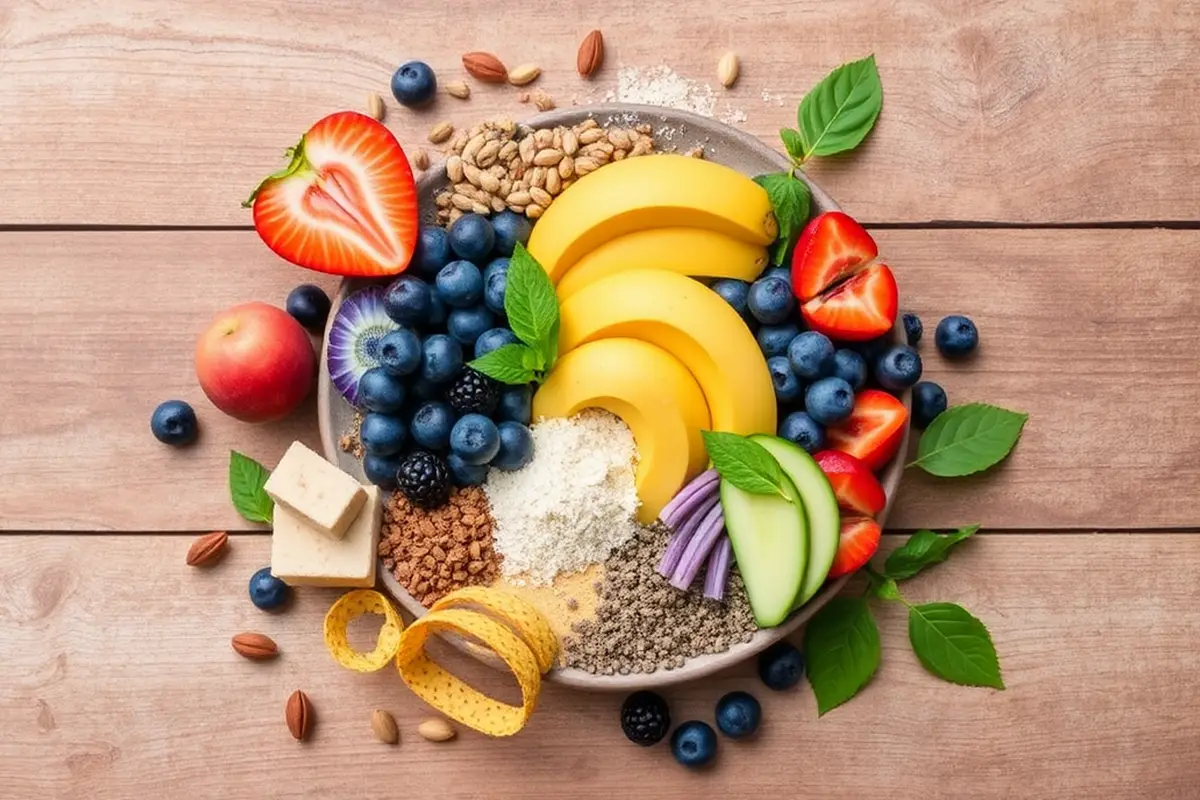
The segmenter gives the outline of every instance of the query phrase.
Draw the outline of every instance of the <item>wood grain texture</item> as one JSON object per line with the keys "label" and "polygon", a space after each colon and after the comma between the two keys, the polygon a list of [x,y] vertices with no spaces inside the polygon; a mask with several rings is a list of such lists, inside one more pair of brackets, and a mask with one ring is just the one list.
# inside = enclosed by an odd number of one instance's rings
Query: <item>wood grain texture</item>
{"label": "wood grain texture", "polygon": [[[671,761],[666,745],[642,750],[623,740],[617,722],[618,696],[580,694],[548,688],[529,727],[511,740],[489,740],[467,731],[445,746],[421,741],[415,728],[430,712],[405,689],[392,669],[364,676],[340,669],[324,651],[319,628],[335,590],[301,590],[293,608],[281,614],[260,613],[245,598],[246,577],[269,557],[267,536],[235,536],[227,559],[209,572],[184,567],[186,536],[0,536],[0,686],[0,797],[121,798],[150,795],[166,782],[203,797],[395,797],[398,779],[430,798],[654,796],[666,800],[696,796],[934,799],[1035,797],[1180,800],[1193,797],[1200,770],[1194,757],[1200,722],[1200,654],[1187,644],[1200,636],[1200,597],[1193,581],[1171,578],[1200,570],[1200,536],[1110,534],[981,536],[959,549],[952,560],[905,586],[911,601],[957,600],[989,624],[1001,656],[1007,692],[947,686],[923,671],[909,651],[902,608],[879,613],[885,653],[881,671],[863,695],[818,721],[810,690],[777,695],[760,688],[751,666],[668,692],[675,719],[711,718],[713,704],[724,691],[748,688],[764,702],[765,724],[757,741],[738,746],[722,740],[717,768],[690,775]],[[317,719],[310,742],[293,742],[284,725],[284,701],[298,687],[310,696]],[[248,662],[233,654],[228,639],[244,629],[268,633],[282,649],[276,662]],[[398,750],[375,742],[368,721],[374,707],[395,713],[402,735]],[[509,680],[459,656],[451,666],[488,691],[507,693]]]}
{"label": "wood grain texture", "polygon": [[[1200,429],[1188,422],[1200,382],[1200,357],[1189,339],[1200,321],[1193,299],[1200,286],[1194,266],[1200,247],[1200,231],[881,231],[878,242],[899,276],[903,306],[922,313],[928,333],[923,347],[927,376],[945,384],[953,402],[988,401],[1032,414],[1023,439],[1010,461],[981,478],[943,482],[909,471],[891,524],[899,529],[981,521],[990,528],[1146,528],[1195,524],[1191,490],[1200,478]],[[271,466],[294,437],[316,444],[315,408],[310,405],[284,423],[256,427],[227,419],[209,404],[193,381],[193,343],[212,315],[229,304],[255,299],[281,303],[292,284],[314,277],[280,262],[249,232],[46,233],[0,233],[0,270],[7,290],[0,297],[0,360],[6,371],[0,390],[0,461],[8,468],[0,489],[0,528],[11,530],[197,530],[247,527],[229,506],[226,485],[228,451],[234,447]],[[148,432],[148,416],[159,401],[175,397],[194,403],[201,418],[202,440],[193,448],[177,450],[160,445]],[[930,339],[939,317],[965,311],[978,321],[983,343],[977,358],[955,366],[938,357]],[[47,502],[47,485],[59,486],[68,502]]]}
{"label": "wood grain texture", "polygon": [[[792,124],[800,96],[833,66],[875,52],[887,98],[877,131],[858,155],[817,165],[814,175],[850,213],[874,221],[989,220],[1034,222],[1145,219],[1200,219],[1200,185],[1192,177],[1200,161],[1194,142],[1200,137],[1200,79],[1194,48],[1200,5],[1183,0],[1102,7],[1086,2],[919,2],[753,0],[733,8],[719,0],[691,3],[683,14],[675,4],[629,0],[562,4],[546,0],[510,4],[499,14],[495,2],[460,0],[448,24],[445,3],[409,2],[401,15],[389,0],[295,0],[282,7],[272,0],[122,0],[12,0],[0,5],[0,166],[7,190],[0,196],[0,224],[231,225],[250,221],[238,204],[315,119],[334,110],[363,107],[368,91],[388,96],[389,75],[402,59],[421,58],[431,62],[444,82],[462,77],[461,53],[491,49],[509,64],[537,62],[546,70],[538,84],[562,104],[595,102],[617,89],[619,67],[666,64],[691,80],[714,85],[719,54],[731,48],[742,55],[742,78],[730,93],[717,88],[715,114],[730,118],[744,114],[743,128],[773,142],[779,126]],[[513,88],[475,84],[466,104],[443,95],[428,112],[407,112],[388,97],[389,123],[411,150],[441,118],[467,124],[488,116],[524,116]],[[587,83],[574,74],[576,48],[582,35],[595,26],[605,31],[606,67]]]}

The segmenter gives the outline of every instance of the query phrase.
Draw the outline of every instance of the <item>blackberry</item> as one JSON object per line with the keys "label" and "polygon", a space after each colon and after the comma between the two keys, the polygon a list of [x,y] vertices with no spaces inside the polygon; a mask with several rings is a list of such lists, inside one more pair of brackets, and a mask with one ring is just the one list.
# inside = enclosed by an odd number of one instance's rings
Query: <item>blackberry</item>
{"label": "blackberry", "polygon": [[668,705],[663,697],[651,691],[639,691],[632,694],[624,701],[621,711],[621,726],[624,733],[630,741],[643,746],[649,746],[655,744],[664,738],[670,726],[670,717]]}
{"label": "blackberry", "polygon": [[469,367],[463,370],[458,377],[446,391],[445,397],[450,406],[461,414],[477,413],[489,416],[495,411],[500,396],[501,386],[497,381]]}
{"label": "blackberry", "polygon": [[915,347],[922,338],[923,328],[922,322],[916,314],[910,313],[904,313],[902,319],[906,335],[907,343],[911,346]]}
{"label": "blackberry", "polygon": [[417,450],[406,456],[401,463],[397,475],[398,487],[412,504],[422,508],[432,509],[445,504],[449,498],[451,479],[449,467],[441,457],[427,451]]}

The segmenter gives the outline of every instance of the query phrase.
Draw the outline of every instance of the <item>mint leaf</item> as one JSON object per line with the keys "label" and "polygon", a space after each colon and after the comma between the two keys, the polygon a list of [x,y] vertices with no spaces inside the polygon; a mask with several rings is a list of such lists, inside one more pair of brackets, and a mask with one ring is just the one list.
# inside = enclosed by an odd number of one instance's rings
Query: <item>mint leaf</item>
{"label": "mint leaf", "polygon": [[780,130],[780,137],[787,153],[794,162],[799,163],[803,160],[804,155],[803,141],[799,132],[794,129],[788,128],[784,128]]}
{"label": "mint leaf", "polygon": [[872,129],[882,106],[882,88],[873,54],[865,59],[845,64],[835,69],[802,99],[797,114],[803,161],[815,156],[826,156],[850,150],[857,146]]}
{"label": "mint leaf", "polygon": [[777,266],[782,264],[788,252],[806,223],[810,212],[811,194],[806,183],[787,172],[781,172],[755,176],[754,181],[764,188],[770,199],[778,224],[778,237],[772,257],[772,263]]}
{"label": "mint leaf", "polygon": [[236,451],[231,451],[228,479],[232,504],[239,513],[246,519],[253,522],[272,523],[274,502],[263,488],[270,474],[268,470],[256,461]]}
{"label": "mint leaf", "polygon": [[1004,459],[1016,444],[1029,415],[982,403],[975,403],[951,408],[941,414],[927,427],[919,442],[917,459],[908,466],[918,466],[930,474],[942,477],[955,477],[973,474],[987,469]]}
{"label": "mint leaf", "polygon": [[896,581],[890,577],[877,582],[873,582],[873,591],[876,597],[884,600],[904,602]]}
{"label": "mint leaf", "polygon": [[887,577],[897,580],[908,580],[927,567],[945,561],[951,551],[956,545],[975,534],[981,528],[978,524],[963,527],[952,533],[941,535],[929,530],[918,530],[899,548],[891,553],[886,559],[884,571]]}
{"label": "mint leaf", "polygon": [[915,654],[926,669],[946,681],[969,686],[980,686],[1004,689],[997,655],[988,631],[982,622],[956,603],[930,603],[909,607],[909,637]]}
{"label": "mint leaf", "polygon": [[776,459],[761,445],[737,434],[723,432],[701,431],[706,448],[714,467],[721,477],[738,488],[753,494],[778,494],[787,498],[783,488],[782,472]]}
{"label": "mint leaf", "polygon": [[546,353],[548,340],[559,319],[559,308],[553,284],[544,270],[519,242],[511,256],[506,278],[505,309],[509,324],[514,334],[527,345],[542,353]]}
{"label": "mint leaf", "polygon": [[878,629],[865,598],[836,597],[814,615],[807,625],[804,636],[804,650],[808,665],[807,675],[817,700],[819,717],[852,698],[871,680],[881,662],[881,645]]}
{"label": "mint leaf", "polygon": [[536,359],[537,353],[527,346],[522,344],[507,344],[469,362],[468,366],[489,377],[506,384],[526,384],[533,380],[535,369],[527,364],[527,359],[531,356]]}

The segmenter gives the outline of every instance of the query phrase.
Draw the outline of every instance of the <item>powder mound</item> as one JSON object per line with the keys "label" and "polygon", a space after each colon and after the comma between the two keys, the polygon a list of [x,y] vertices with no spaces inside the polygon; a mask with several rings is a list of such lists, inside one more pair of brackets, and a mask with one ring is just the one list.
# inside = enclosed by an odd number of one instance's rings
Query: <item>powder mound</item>
{"label": "powder mound", "polygon": [[630,429],[618,418],[605,412],[590,410],[569,419],[546,419],[533,426],[534,458],[528,466],[513,472],[491,470],[485,489],[494,521],[494,544],[503,559],[503,574],[540,584],[549,583],[558,573],[576,571],[605,559],[613,549],[628,541],[637,530],[634,518],[638,503],[634,478],[635,445]]}

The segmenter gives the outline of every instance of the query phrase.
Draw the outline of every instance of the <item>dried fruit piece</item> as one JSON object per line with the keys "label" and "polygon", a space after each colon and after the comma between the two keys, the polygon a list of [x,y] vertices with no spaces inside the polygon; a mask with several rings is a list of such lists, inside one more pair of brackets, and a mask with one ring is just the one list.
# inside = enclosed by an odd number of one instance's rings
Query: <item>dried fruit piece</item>
{"label": "dried fruit piece", "polygon": [[738,57],[733,51],[725,53],[720,59],[717,68],[717,76],[721,84],[726,88],[732,87],[736,82],[738,78],[740,69],[740,63]]}
{"label": "dried fruit piece", "polygon": [[311,727],[313,715],[311,703],[306,694],[300,690],[295,690],[288,699],[285,708],[285,719],[289,732],[298,741],[302,741],[307,737]]}
{"label": "dried fruit piece", "polygon": [[372,712],[371,723],[372,731],[378,740],[386,744],[396,744],[399,740],[399,733],[397,724],[392,714],[385,710],[377,709]]}
{"label": "dried fruit piece", "polygon": [[492,83],[504,83],[508,77],[508,71],[500,60],[494,54],[478,51],[463,54],[462,61],[463,65],[467,72],[480,81]]}
{"label": "dried fruit piece", "polygon": [[193,541],[187,553],[186,562],[189,566],[201,567],[213,565],[223,557],[228,540],[227,532],[213,532],[200,537]]}
{"label": "dried fruit piece", "polygon": [[231,644],[234,651],[245,658],[253,660],[268,660],[278,656],[278,648],[275,642],[269,637],[263,634],[252,632],[245,632],[235,635],[231,640]]}
{"label": "dried fruit piece", "polygon": [[508,72],[508,82],[513,85],[518,86],[523,86],[531,83],[539,77],[541,73],[541,69],[538,65],[531,63],[527,63],[514,68]]}
{"label": "dried fruit piece", "polygon": [[467,99],[470,95],[470,88],[465,82],[459,81],[446,83],[445,88],[446,92],[452,96],[459,99]]}
{"label": "dried fruit piece", "polygon": [[420,723],[418,727],[418,733],[424,738],[429,741],[436,742],[443,742],[452,739],[456,736],[456,731],[444,718],[431,718]]}
{"label": "dried fruit piece", "polygon": [[602,64],[604,56],[604,46],[602,32],[597,29],[588,33],[582,41],[577,54],[577,70],[580,75],[586,78],[595,73]]}

